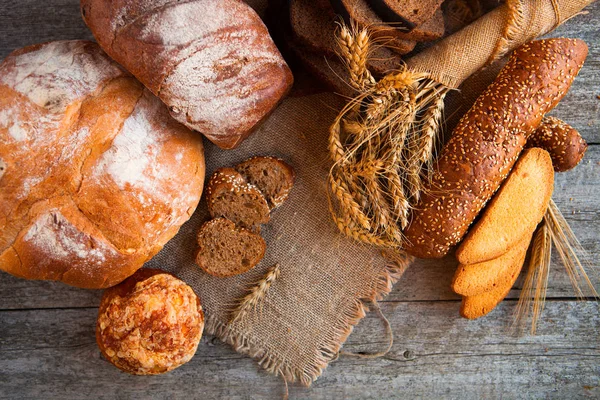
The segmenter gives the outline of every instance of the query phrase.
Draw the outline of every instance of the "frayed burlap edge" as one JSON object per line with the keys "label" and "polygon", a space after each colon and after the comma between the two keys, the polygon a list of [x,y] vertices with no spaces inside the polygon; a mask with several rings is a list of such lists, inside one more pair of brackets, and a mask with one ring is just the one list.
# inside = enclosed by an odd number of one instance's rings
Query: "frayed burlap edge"
{"label": "frayed burlap edge", "polygon": [[382,299],[391,292],[393,285],[400,279],[414,258],[401,255],[386,253],[387,264],[373,282],[373,287],[368,295],[348,303],[347,308],[340,313],[340,317],[334,325],[334,331],[327,341],[320,346],[313,358],[314,362],[303,369],[292,367],[288,361],[272,352],[268,345],[241,333],[231,325],[227,325],[213,317],[207,315],[205,327],[207,333],[215,336],[225,343],[231,345],[235,351],[253,358],[263,368],[268,372],[282,377],[286,382],[299,382],[308,388],[323,372],[329,363],[337,359],[339,351],[355,327],[369,310],[366,303]]}

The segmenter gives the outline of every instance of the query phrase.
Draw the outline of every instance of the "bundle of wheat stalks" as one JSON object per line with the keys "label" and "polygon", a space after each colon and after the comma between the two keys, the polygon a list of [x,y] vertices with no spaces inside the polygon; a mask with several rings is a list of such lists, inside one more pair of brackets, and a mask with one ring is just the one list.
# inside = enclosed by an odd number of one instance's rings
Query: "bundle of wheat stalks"
{"label": "bundle of wheat stalks", "polygon": [[409,210],[419,200],[423,180],[428,178],[434,156],[447,87],[429,78],[427,74],[413,72],[406,68],[386,76],[377,82],[367,68],[366,63],[369,56],[371,42],[367,30],[340,24],[337,37],[341,58],[350,73],[350,84],[357,92],[357,96],[349,102],[336,119],[330,129],[329,149],[334,162],[329,179],[330,192],[337,200],[336,205],[330,202],[331,212],[340,230],[349,236],[367,243],[388,247],[400,247],[402,243],[402,229],[407,226]]}

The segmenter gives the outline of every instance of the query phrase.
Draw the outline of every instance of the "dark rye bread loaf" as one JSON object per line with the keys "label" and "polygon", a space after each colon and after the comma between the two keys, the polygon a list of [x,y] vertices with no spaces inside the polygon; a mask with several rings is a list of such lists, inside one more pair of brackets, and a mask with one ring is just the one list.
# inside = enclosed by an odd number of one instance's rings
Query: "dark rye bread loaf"
{"label": "dark rye bread loaf", "polygon": [[213,173],[207,185],[206,194],[206,199],[209,212],[212,218],[224,217],[232,221],[238,226],[252,230],[259,231],[260,225],[268,223],[270,218],[270,210],[266,200],[258,188],[248,183],[238,172],[231,168],[221,168]]}
{"label": "dark rye bread loaf", "polygon": [[401,30],[397,25],[384,22],[376,12],[371,8],[366,0],[329,0],[336,13],[340,14],[348,23],[351,20],[356,22],[359,26],[368,28],[373,38],[377,39],[381,42],[387,42],[393,47],[397,41],[405,40],[418,41],[430,41],[435,40],[443,36],[444,32],[444,18],[441,9],[436,10],[432,17],[421,25],[408,32]]}
{"label": "dark rye bread loaf", "polygon": [[370,5],[385,22],[390,22],[398,24],[399,26],[406,27],[409,31],[416,27],[421,25],[431,18],[435,12],[439,9],[443,0],[369,0]]}
{"label": "dark rye bread loaf", "polygon": [[539,126],[545,113],[554,108],[561,98],[565,95],[587,56],[587,46],[582,40],[558,38],[530,42],[518,48],[513,54],[492,85],[487,88],[457,125],[450,140],[444,147],[436,163],[431,183],[425,188],[423,197],[415,207],[410,224],[404,233],[406,238],[405,249],[409,254],[424,258],[440,258],[462,239],[470,225],[504,180],[516,161],[528,138]]}
{"label": "dark rye bread loaf", "polygon": [[588,145],[578,131],[563,121],[555,117],[548,116],[543,119],[541,124],[535,133],[529,137],[526,148],[537,147],[547,150],[550,154],[555,172],[562,172],[567,171],[575,167],[582,159],[587,149]]}
{"label": "dark rye bread loaf", "polygon": [[199,248],[196,259],[196,264],[209,274],[218,277],[228,277],[244,273],[256,266],[264,256],[266,249],[266,243],[260,235],[236,226],[233,222],[225,218],[216,218],[205,223],[200,230],[197,237]]}
{"label": "dark rye bread loaf", "polygon": [[291,166],[278,158],[267,156],[255,156],[235,166],[235,170],[243,176],[247,182],[258,188],[265,198],[271,209],[278,207],[287,199],[295,181],[295,172]]}
{"label": "dark rye bread loaf", "polygon": [[[290,22],[295,39],[315,52],[330,56],[336,57],[338,48],[335,38],[336,24],[336,16],[328,3],[322,0],[317,0],[314,4],[309,0],[290,0]],[[383,75],[390,71],[401,68],[403,64],[399,55],[384,47],[374,47],[371,52],[367,64],[370,71],[377,75]],[[402,41],[402,48],[398,49],[397,53],[408,53],[415,47],[415,42]]]}

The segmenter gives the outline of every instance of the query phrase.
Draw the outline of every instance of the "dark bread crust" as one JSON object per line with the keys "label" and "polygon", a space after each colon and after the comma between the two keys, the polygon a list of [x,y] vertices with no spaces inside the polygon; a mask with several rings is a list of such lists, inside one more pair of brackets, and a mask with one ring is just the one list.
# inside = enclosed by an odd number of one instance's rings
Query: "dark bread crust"
{"label": "dark bread crust", "polygon": [[293,168],[281,159],[275,157],[265,156],[255,156],[235,166],[235,170],[243,176],[246,181],[258,188],[266,199],[271,210],[281,205],[287,199],[295,181],[295,172]]}
{"label": "dark bread crust", "polygon": [[347,22],[354,21],[360,26],[368,28],[372,37],[381,41],[388,41],[390,45],[394,46],[400,40],[407,40],[420,42],[436,40],[444,35],[445,29],[444,17],[440,8],[425,22],[422,25],[415,27],[410,31],[402,30],[397,23],[386,23],[381,18],[372,8],[370,4],[365,0],[330,0],[330,2],[336,12],[342,16]]}
{"label": "dark bread crust", "polygon": [[552,159],[553,167],[556,172],[562,172],[567,171],[575,167],[583,158],[587,149],[588,145],[578,131],[563,121],[555,117],[548,116],[543,119],[541,124],[534,134],[530,136],[525,147],[527,148],[536,147],[544,149],[548,151]]}
{"label": "dark bread crust", "polygon": [[439,8],[443,0],[369,0],[369,4],[381,17],[386,22],[391,22],[395,23],[409,31],[429,20]]}
{"label": "dark bread crust", "polygon": [[[337,58],[337,50],[338,46],[335,39],[336,23],[336,17],[328,2],[321,5],[319,1],[313,4],[308,0],[290,0],[290,21],[295,38],[313,51],[331,57]],[[383,47],[373,48],[367,62],[368,69],[376,75],[383,75],[390,71],[399,69],[404,65],[399,54],[408,53],[415,47],[415,42],[399,41],[393,51]]]}
{"label": "dark bread crust", "polygon": [[440,258],[462,239],[472,222],[499,187],[515,163],[528,138],[539,126],[545,113],[551,110],[566,93],[587,56],[587,46],[582,40],[558,38],[535,41],[522,46],[515,51],[492,85],[487,88],[468,112],[463,116],[437,161],[431,184],[424,190],[424,195],[415,208],[411,222],[405,232],[406,240],[405,249],[409,254],[423,258]]}
{"label": "dark bread crust", "polygon": [[246,4],[238,0],[154,0],[150,1],[132,0],[80,0],[83,18],[102,48],[113,58],[133,74],[169,107],[172,117],[190,128],[201,132],[212,142],[225,149],[234,148],[258,126],[289,91],[293,82],[292,74],[272,40],[260,17]]}

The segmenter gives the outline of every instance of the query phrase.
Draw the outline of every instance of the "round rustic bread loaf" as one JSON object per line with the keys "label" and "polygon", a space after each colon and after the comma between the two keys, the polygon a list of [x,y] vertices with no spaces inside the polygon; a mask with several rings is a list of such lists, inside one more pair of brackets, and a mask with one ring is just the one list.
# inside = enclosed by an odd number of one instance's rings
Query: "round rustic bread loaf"
{"label": "round rustic bread loaf", "polygon": [[120,66],[108,58],[95,43],[83,41],[61,41],[32,46],[13,52],[0,66],[0,223],[0,269],[22,278],[56,280],[83,288],[103,288],[117,284],[132,274],[163,247],[193,213],[201,196],[204,178],[204,158],[201,138],[171,118],[165,106]]}
{"label": "round rustic bread loaf", "polygon": [[190,286],[170,274],[160,270],[143,268],[120,284],[105,291],[100,304],[96,330],[96,338],[98,346],[106,359],[121,370],[137,375],[153,375],[170,371],[189,361],[195,355],[204,327],[204,316],[200,300]]}

